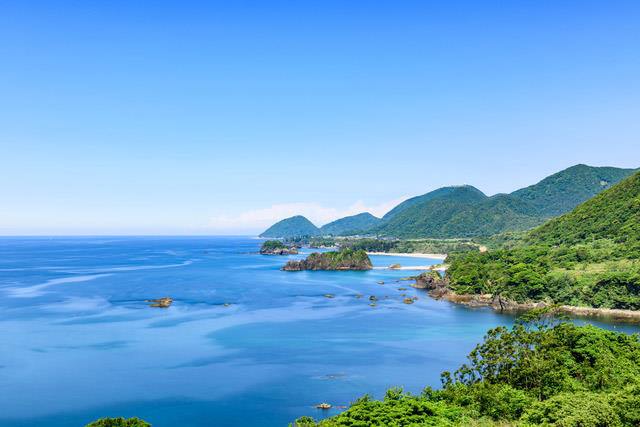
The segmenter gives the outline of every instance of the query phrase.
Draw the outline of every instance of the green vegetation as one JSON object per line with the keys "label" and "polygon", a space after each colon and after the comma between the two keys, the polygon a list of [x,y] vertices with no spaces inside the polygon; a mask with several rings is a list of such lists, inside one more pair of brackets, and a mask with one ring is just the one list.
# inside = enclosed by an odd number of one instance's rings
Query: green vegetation
{"label": "green vegetation", "polygon": [[261,247],[261,251],[272,251],[276,250],[287,249],[288,247],[282,241],[278,240],[268,240],[263,243]]}
{"label": "green vegetation", "polygon": [[484,340],[468,355],[468,362],[453,373],[442,372],[443,389],[426,388],[420,395],[413,395],[398,389],[389,389],[381,402],[365,396],[354,402],[348,410],[336,416],[317,423],[309,417],[300,418],[293,424],[299,427],[416,426],[514,426],[551,425],[568,427],[635,426],[640,425],[640,337],[613,332],[592,326],[579,326],[569,323],[558,323],[538,312],[520,319],[513,328],[498,327],[489,331]]}
{"label": "green vegetation", "polygon": [[581,203],[591,198],[600,192],[612,186],[633,174],[637,170],[608,167],[593,167],[581,164],[561,171],[546,178],[536,184],[516,191],[511,194],[519,199],[528,203],[533,207],[536,215],[547,218],[560,215],[570,211]]}
{"label": "green vegetation", "polygon": [[416,253],[434,253],[443,254],[455,252],[478,251],[478,245],[470,240],[458,239],[451,239],[447,240],[441,239],[425,239],[403,240],[389,240],[365,238],[367,239],[344,239],[337,242],[342,247],[358,250],[364,250],[368,252]]}
{"label": "green vegetation", "polygon": [[320,228],[320,233],[324,236],[336,236],[351,235],[364,234],[374,227],[381,223],[382,220],[368,213],[362,213],[357,215],[345,217],[332,222],[325,225]]}
{"label": "green vegetation", "polygon": [[371,262],[365,251],[359,250],[344,249],[339,251],[326,252],[322,253],[311,253],[305,260],[297,261],[289,261],[282,270],[289,271],[314,270],[368,270],[372,268]]}
{"label": "green vegetation", "polygon": [[366,213],[340,219],[324,226],[320,229],[306,227],[302,230],[268,230],[262,234],[266,237],[280,237],[328,235],[336,236],[361,235],[409,239],[414,238],[434,238],[438,239],[461,238],[485,238],[499,233],[528,230],[541,224],[549,218],[569,212],[578,205],[633,174],[635,170],[609,167],[592,167],[584,165],[576,165],[548,177],[534,185],[516,191],[510,194],[500,194],[489,197],[470,185],[446,187],[404,201],[391,210],[380,219]]}
{"label": "green vegetation", "polygon": [[379,235],[403,238],[425,237],[442,239],[460,237],[488,236],[506,230],[521,230],[533,227],[541,222],[541,218],[529,215],[531,208],[526,204],[509,195],[499,195],[492,197],[488,197],[472,186],[452,187],[451,190],[436,196],[429,197],[426,201],[416,202],[397,213],[380,226],[372,231]]}
{"label": "green vegetation", "polygon": [[270,227],[258,237],[277,238],[306,237],[320,235],[319,229],[306,218],[300,215],[292,217],[280,221]]}
{"label": "green vegetation", "polygon": [[579,206],[570,213],[555,219],[530,232],[510,249],[499,249],[481,253],[454,254],[447,259],[450,266],[447,272],[452,289],[457,293],[497,294],[519,302],[542,301],[579,306],[640,310],[640,172],[630,177]]}
{"label": "green vegetation", "polygon": [[269,240],[264,242],[260,249],[260,253],[264,255],[282,255],[297,254],[298,252],[296,246],[289,246],[278,240]]}
{"label": "green vegetation", "polygon": [[131,418],[127,419],[120,417],[118,418],[103,418],[86,425],[85,427],[151,427],[151,424],[137,418]]}

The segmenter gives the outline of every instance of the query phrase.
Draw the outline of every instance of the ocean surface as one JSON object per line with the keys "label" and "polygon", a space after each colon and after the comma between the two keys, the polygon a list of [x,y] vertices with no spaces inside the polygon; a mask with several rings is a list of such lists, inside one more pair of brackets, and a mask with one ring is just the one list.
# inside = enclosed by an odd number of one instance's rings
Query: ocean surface
{"label": "ocean surface", "polygon": [[[320,401],[343,407],[366,392],[378,398],[392,385],[417,393],[425,386],[439,386],[439,372],[456,369],[489,327],[511,324],[514,318],[485,309],[471,309],[433,300],[401,279],[416,272],[378,269],[366,272],[280,272],[288,257],[258,255],[261,240],[235,237],[87,237],[79,238],[0,238],[0,426],[80,427],[103,416],[138,416],[158,427],[284,426],[302,414],[320,418],[337,413],[339,407],[325,412],[314,408]],[[405,257],[373,256],[374,266],[434,264],[440,261]],[[144,300],[168,296],[176,300],[170,308],[153,308]],[[609,328],[630,332],[640,331],[638,326],[606,324]],[[403,304],[402,293],[420,298],[412,305]],[[371,295],[380,299],[374,308],[369,305]]]}

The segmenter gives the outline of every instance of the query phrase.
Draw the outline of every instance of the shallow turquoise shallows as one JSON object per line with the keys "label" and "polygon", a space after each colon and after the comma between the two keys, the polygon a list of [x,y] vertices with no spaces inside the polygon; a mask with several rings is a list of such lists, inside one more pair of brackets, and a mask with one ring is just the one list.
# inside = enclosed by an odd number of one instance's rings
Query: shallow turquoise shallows
{"label": "shallow turquoise shallows", "polygon": [[[439,386],[439,372],[456,368],[489,328],[514,320],[486,309],[473,310],[430,299],[401,279],[415,272],[377,269],[367,272],[283,272],[279,270],[289,257],[257,255],[260,240],[234,237],[160,238],[93,238],[1,238],[0,246],[0,426],[80,426],[102,416],[139,416],[157,427],[284,426],[297,417],[308,414],[317,418],[333,414],[365,392],[380,397],[388,387],[396,385],[417,393],[426,385]],[[438,260],[373,256],[375,266],[432,264]],[[167,296],[175,299],[171,308],[151,308],[145,300]],[[336,406],[330,412],[314,409],[322,401]],[[638,327],[610,324],[606,326],[633,333]],[[403,304],[403,293],[420,298],[412,305]],[[370,295],[379,298],[376,307],[369,306]]]}

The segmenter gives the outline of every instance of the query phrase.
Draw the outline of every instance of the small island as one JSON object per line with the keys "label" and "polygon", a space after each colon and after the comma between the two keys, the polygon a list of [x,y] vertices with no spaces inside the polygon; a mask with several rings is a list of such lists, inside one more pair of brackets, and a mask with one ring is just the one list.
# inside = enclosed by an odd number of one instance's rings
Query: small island
{"label": "small island", "polygon": [[359,250],[355,251],[350,249],[343,249],[345,250],[310,254],[306,259],[298,261],[289,261],[282,269],[286,271],[321,270],[344,270],[363,271],[372,269],[372,264],[368,256],[364,250]]}
{"label": "small island", "polygon": [[287,255],[298,254],[298,249],[294,246],[287,246],[282,242],[278,240],[266,240],[263,244],[260,250],[260,254],[267,255]]}

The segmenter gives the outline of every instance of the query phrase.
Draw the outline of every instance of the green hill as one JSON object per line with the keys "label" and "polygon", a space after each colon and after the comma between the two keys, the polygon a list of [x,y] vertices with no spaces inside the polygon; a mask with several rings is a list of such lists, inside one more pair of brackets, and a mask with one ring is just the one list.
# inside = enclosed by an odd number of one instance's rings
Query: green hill
{"label": "green hill", "polygon": [[579,164],[549,176],[538,183],[511,193],[515,197],[528,203],[532,208],[530,214],[545,217],[553,217],[570,211],[578,205],[594,196],[602,191],[607,189],[634,173],[635,169],[626,169],[611,167],[595,167]]}
{"label": "green hill", "polygon": [[506,229],[519,230],[530,228],[540,223],[540,219],[527,215],[530,208],[527,204],[507,195],[500,194],[489,198],[473,186],[461,186],[459,187],[449,187],[424,195],[420,201],[414,200],[374,230],[378,235],[402,238],[448,238],[485,236],[497,233]]}
{"label": "green hill", "polygon": [[371,231],[380,235],[402,238],[458,238],[483,237],[507,231],[522,231],[540,224],[546,219],[566,212],[632,174],[634,170],[609,167],[594,167],[583,165],[576,165],[548,177],[536,184],[511,193],[488,197],[472,186],[446,187],[406,200],[387,213],[383,218],[384,223]]}
{"label": "green hill", "polygon": [[578,205],[619,182],[633,173],[635,169],[625,169],[609,167],[593,167],[585,165],[577,165],[554,174],[531,186],[506,194],[489,197],[471,185],[444,187],[404,201],[392,209],[379,220],[369,214],[362,214],[337,220],[321,228],[320,232],[325,235],[375,234],[386,237],[407,238],[462,238],[485,237],[508,231],[522,231],[537,226],[549,218],[568,212]]}
{"label": "green hill", "polygon": [[640,239],[640,171],[608,190],[601,193],[579,206],[570,213],[554,219],[532,231],[527,239],[529,243],[550,245],[575,244],[602,239],[610,239],[620,243]]}
{"label": "green hill", "polygon": [[369,213],[365,212],[360,214],[346,217],[336,220],[321,227],[320,231],[322,235],[332,236],[351,235],[360,234],[380,224],[381,219],[376,217]]}
{"label": "green hill", "polygon": [[286,238],[308,236],[316,236],[320,234],[319,229],[305,217],[298,215],[280,221],[270,227],[258,237],[279,238]]}
{"label": "green hill", "polygon": [[447,261],[450,265],[447,273],[452,289],[458,294],[486,294],[499,295],[518,302],[543,301],[567,305],[619,309],[640,310],[640,171],[580,205],[571,212],[552,220],[528,233],[521,243],[512,249],[499,249],[481,253],[452,254]]}
{"label": "green hill", "polygon": [[414,206],[423,204],[433,199],[451,197],[451,196],[456,197],[454,193],[459,193],[460,188],[468,187],[470,191],[466,196],[472,196],[474,192],[479,200],[487,197],[483,193],[471,186],[450,186],[440,188],[425,194],[408,199],[402,202],[385,214],[382,219],[385,221],[389,220],[408,209],[414,207]]}

